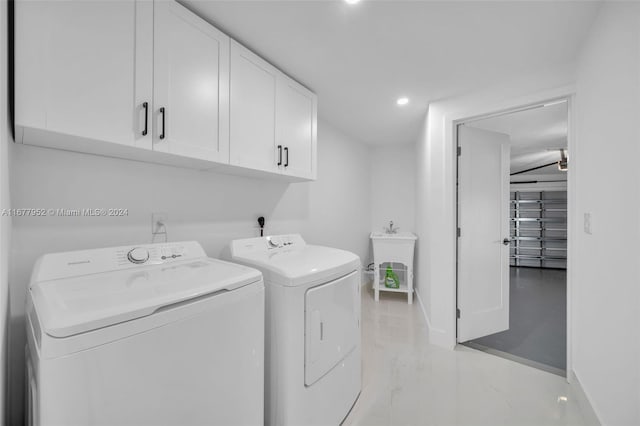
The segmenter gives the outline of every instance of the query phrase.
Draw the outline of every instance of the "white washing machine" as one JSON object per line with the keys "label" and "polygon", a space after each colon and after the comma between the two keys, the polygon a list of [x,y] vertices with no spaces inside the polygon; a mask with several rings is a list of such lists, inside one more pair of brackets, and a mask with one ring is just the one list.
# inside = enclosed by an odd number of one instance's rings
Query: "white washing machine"
{"label": "white washing machine", "polygon": [[226,254],[233,261],[257,268],[263,273],[266,291],[265,373],[265,424],[273,426],[292,425],[299,426],[322,425],[338,425],[344,420],[359,395],[361,387],[360,302],[360,260],[355,254],[342,250],[306,244],[299,234],[234,240]]}
{"label": "white washing machine", "polygon": [[197,241],[99,249],[43,255],[37,262],[32,275],[27,304],[28,425],[262,425],[264,412],[264,285],[259,270],[208,258]]}

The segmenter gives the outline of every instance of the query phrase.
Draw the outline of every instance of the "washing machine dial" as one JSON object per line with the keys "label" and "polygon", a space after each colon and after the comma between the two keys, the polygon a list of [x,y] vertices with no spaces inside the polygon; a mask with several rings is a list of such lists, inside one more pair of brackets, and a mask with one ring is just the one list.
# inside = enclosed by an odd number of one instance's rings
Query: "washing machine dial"
{"label": "washing machine dial", "polygon": [[272,237],[267,239],[270,248],[279,248],[282,246],[281,242]]}
{"label": "washing machine dial", "polygon": [[135,264],[141,264],[146,262],[149,258],[149,253],[147,249],[139,247],[136,247],[129,251],[127,255],[128,260]]}

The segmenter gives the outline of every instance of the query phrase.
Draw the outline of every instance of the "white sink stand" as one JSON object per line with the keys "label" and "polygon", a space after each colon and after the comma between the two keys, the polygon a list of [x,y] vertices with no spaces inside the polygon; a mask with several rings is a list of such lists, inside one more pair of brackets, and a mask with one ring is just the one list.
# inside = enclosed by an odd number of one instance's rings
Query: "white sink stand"
{"label": "white sink stand", "polygon": [[[415,243],[417,238],[413,233],[407,232],[400,232],[391,234],[380,232],[372,232],[370,236],[373,246],[374,268],[374,274],[373,285],[375,302],[379,300],[379,295],[380,291],[398,292],[407,294],[409,304],[413,303],[413,263]],[[380,265],[383,263],[401,263],[406,266],[406,282],[400,282],[400,288],[389,288],[380,282]]]}

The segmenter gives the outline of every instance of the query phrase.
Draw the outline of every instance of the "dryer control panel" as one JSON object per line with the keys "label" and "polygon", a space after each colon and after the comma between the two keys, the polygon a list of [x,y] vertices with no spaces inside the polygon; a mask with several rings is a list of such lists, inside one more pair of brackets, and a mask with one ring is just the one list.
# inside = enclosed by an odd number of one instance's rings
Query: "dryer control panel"
{"label": "dryer control panel", "polygon": [[135,245],[47,254],[41,257],[36,264],[32,278],[32,282],[51,280],[83,275],[93,274],[145,266],[206,257],[206,253],[197,241],[184,242],[148,244]]}
{"label": "dryer control panel", "polygon": [[306,244],[300,234],[285,234],[283,235],[274,235],[270,236],[244,239],[241,239],[232,241],[230,247],[232,255],[237,256],[251,253],[268,252],[278,250],[304,247]]}

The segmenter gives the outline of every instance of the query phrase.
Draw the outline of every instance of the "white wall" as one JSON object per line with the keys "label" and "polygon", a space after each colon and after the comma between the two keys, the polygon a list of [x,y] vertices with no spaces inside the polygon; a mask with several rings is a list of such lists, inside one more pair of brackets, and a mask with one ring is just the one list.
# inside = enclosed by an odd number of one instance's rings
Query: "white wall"
{"label": "white wall", "polygon": [[372,230],[381,230],[389,225],[389,221],[394,221],[394,227],[399,227],[401,231],[415,232],[415,146],[406,144],[392,147],[376,147],[372,149],[371,158],[371,169],[372,173],[371,186],[371,199],[372,205],[371,216]]}
{"label": "white wall", "polygon": [[308,203],[307,217],[304,221],[304,236],[312,243],[337,247],[351,251],[359,255],[364,266],[369,263],[369,235],[371,228],[371,199],[369,192],[371,177],[370,157],[371,153],[370,147],[350,139],[334,129],[326,121],[320,121],[318,141],[319,153],[318,178],[316,182],[308,184],[293,184],[290,188],[304,193],[304,186],[308,186]]}
{"label": "white wall", "polygon": [[[25,292],[33,263],[39,255],[50,252],[151,242],[151,212],[168,212],[168,236],[170,241],[195,240],[200,242],[210,256],[217,257],[230,239],[258,236],[257,216],[266,216],[266,233],[282,233],[301,232],[308,242],[347,249],[360,255],[365,266],[368,261],[368,234],[370,230],[370,148],[348,138],[320,120],[318,140],[318,180],[312,183],[288,184],[261,179],[245,178],[14,144],[11,148],[11,200],[14,207],[71,208],[129,208],[129,216],[118,218],[56,217],[15,219],[12,239],[11,296],[12,334],[11,340],[13,405],[21,408],[22,394]],[[22,414],[19,408],[12,417],[15,425]]]}
{"label": "white wall", "polygon": [[416,279],[418,296],[425,306],[431,343],[452,349],[456,343],[456,187],[456,167],[454,121],[460,120],[551,99],[571,93],[574,67],[571,63],[554,69],[544,70],[462,97],[431,103],[426,116],[423,129],[416,142],[416,227],[420,241],[416,269]]}
{"label": "white wall", "polygon": [[[640,195],[638,188],[640,173],[638,167],[640,131],[637,124],[640,113],[640,5],[628,2],[605,3],[585,45],[575,76],[570,68],[519,80],[507,85],[460,98],[430,104],[423,132],[417,140],[417,229],[422,242],[418,259],[418,290],[426,305],[432,343],[448,347],[455,346],[455,144],[454,121],[576,93],[572,116],[575,133],[570,142],[569,150],[572,154],[569,172],[569,230],[571,242],[569,256],[569,318],[571,342],[571,368],[580,381],[594,409],[604,425],[623,425],[640,424],[640,273],[638,262],[640,255]],[[592,213],[593,235],[581,231],[584,212]],[[603,172],[603,166],[610,158],[616,165]]]}
{"label": "white wall", "polygon": [[[0,0],[0,7],[0,113],[0,209],[9,208],[8,157],[7,146],[11,138],[10,132],[8,104],[7,100],[8,96],[7,54],[8,50],[7,37],[7,0]],[[0,422],[5,424],[5,404],[7,371],[6,366],[8,319],[8,265],[11,224],[10,218],[6,216],[0,216]]]}
{"label": "white wall", "polygon": [[430,298],[431,294],[431,280],[428,268],[432,257],[429,231],[431,224],[427,213],[429,209],[427,193],[428,195],[432,185],[428,167],[431,162],[430,152],[427,148],[428,127],[426,117],[420,128],[420,132],[414,147],[415,153],[414,165],[415,187],[415,232],[418,237],[415,248],[414,271],[414,283],[416,294],[416,298],[422,309],[427,323],[430,336],[433,330]]}
{"label": "white wall", "polygon": [[[640,244],[640,170],[638,166],[640,148],[640,4],[613,2],[603,6],[581,53],[577,75],[576,115],[577,185],[575,193],[578,221],[574,252],[576,263],[574,278],[573,319],[573,358],[574,370],[603,425],[640,425]],[[583,232],[581,217],[586,211],[592,214],[592,236]]]}

